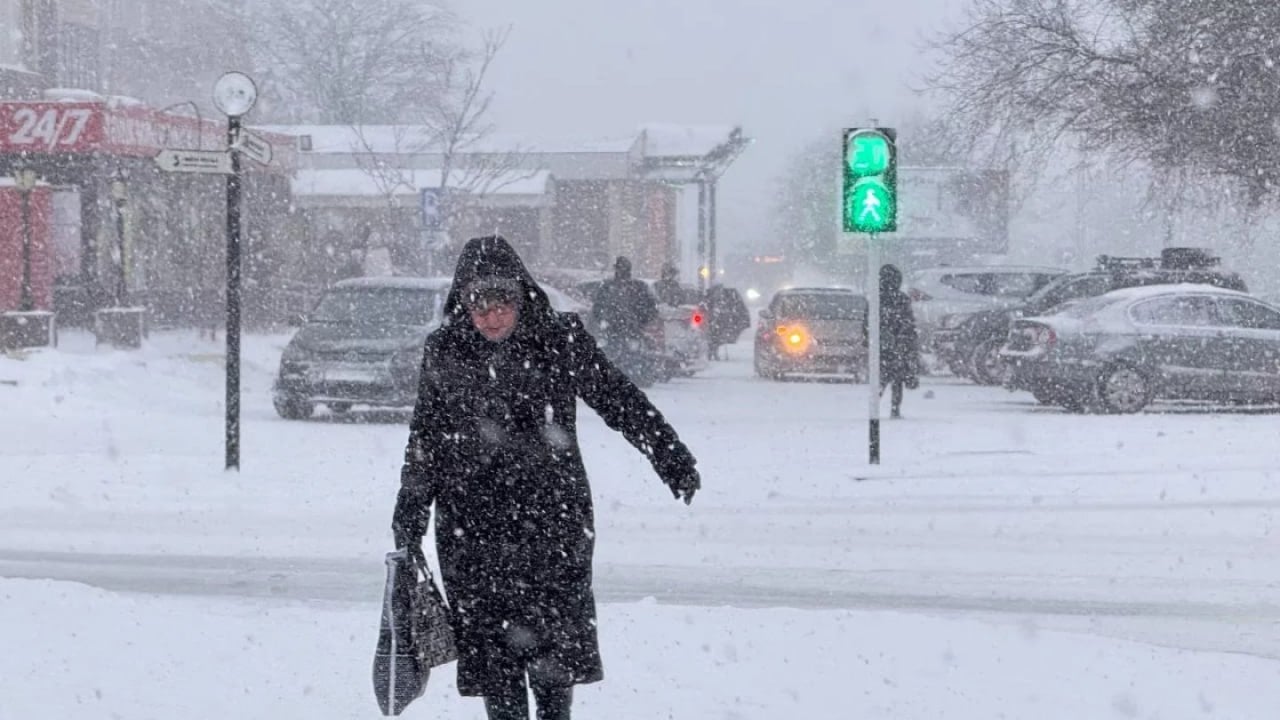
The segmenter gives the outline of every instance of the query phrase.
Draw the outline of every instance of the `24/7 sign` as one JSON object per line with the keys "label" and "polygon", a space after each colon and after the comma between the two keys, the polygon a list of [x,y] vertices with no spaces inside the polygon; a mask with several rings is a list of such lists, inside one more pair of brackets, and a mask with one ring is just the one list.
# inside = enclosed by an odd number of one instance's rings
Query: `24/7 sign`
{"label": "24/7 sign", "polygon": [[0,148],[12,151],[45,152],[83,151],[97,146],[102,140],[102,115],[90,106],[53,103],[0,103]]}

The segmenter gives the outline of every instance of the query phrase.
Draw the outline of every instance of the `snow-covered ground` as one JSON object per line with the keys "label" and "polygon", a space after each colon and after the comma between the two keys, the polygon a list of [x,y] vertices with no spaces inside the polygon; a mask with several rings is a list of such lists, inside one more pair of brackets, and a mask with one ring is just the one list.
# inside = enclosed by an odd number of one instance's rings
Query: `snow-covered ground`
{"label": "snow-covered ground", "polygon": [[[1029,397],[939,380],[908,396],[905,421],[887,423],[883,466],[865,465],[864,388],[855,385],[755,381],[744,344],[703,376],[658,387],[651,394],[700,458],[705,487],[690,508],[671,500],[638,454],[586,412],[581,436],[597,499],[597,575],[607,680],[578,691],[579,718],[1185,718],[1268,719],[1280,708],[1280,537],[1273,533],[1280,497],[1275,414],[1176,408],[1134,417],[1077,416],[1037,407]],[[0,359],[0,712],[0,718],[345,718],[378,716],[368,681],[389,523],[406,429],[400,416],[289,422],[275,418],[267,393],[284,336],[245,338],[243,472],[223,472],[221,345],[183,333],[158,333],[139,354],[96,350],[86,336],[67,334],[60,349]],[[407,717],[480,718],[480,703],[457,698],[446,668]]]}

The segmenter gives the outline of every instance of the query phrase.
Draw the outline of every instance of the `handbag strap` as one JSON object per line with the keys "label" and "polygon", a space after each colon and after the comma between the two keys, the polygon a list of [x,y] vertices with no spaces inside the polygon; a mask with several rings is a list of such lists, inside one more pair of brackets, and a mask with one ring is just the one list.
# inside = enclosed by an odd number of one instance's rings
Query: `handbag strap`
{"label": "handbag strap", "polygon": [[416,573],[420,573],[422,578],[426,580],[429,584],[432,592],[445,608],[449,606],[445,602],[443,593],[440,586],[436,581],[428,563],[422,546],[420,545],[411,545],[407,550],[413,567]]}

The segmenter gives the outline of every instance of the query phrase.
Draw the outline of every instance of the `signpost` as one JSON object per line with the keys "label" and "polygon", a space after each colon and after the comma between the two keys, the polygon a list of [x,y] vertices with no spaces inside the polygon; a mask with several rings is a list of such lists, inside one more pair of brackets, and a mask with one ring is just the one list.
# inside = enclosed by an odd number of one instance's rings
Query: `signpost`
{"label": "signpost", "polygon": [[154,161],[163,171],[185,173],[220,174],[229,174],[232,170],[232,162],[230,153],[222,150],[210,150],[176,149],[166,148],[154,156]]}
{"label": "signpost", "polygon": [[879,272],[881,260],[880,234],[896,231],[898,203],[896,181],[896,131],[892,128],[850,128],[843,131],[842,144],[842,230],[846,233],[866,233],[868,246],[867,282],[868,316],[869,463],[880,464],[880,444],[881,341]]}
{"label": "signpost", "polygon": [[[227,145],[230,165],[226,188],[227,214],[227,240],[226,263],[227,277],[226,300],[226,469],[239,470],[240,446],[240,340],[241,242],[241,182],[239,157],[244,148],[241,118],[255,105],[258,90],[252,79],[240,72],[227,72],[216,82],[214,89],[214,103],[228,118]],[[270,146],[264,142],[267,148],[266,157],[270,160]]]}
{"label": "signpost", "polygon": [[273,149],[270,143],[262,138],[246,131],[241,131],[237,148],[246,156],[262,165],[270,165],[273,155]]}

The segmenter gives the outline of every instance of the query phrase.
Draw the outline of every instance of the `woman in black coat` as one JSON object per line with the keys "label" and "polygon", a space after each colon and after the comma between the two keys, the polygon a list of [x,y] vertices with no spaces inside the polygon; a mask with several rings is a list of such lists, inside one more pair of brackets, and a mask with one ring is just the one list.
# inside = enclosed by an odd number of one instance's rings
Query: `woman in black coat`
{"label": "woman in black coat", "polygon": [[884,265],[879,272],[880,300],[881,393],[886,386],[891,387],[891,418],[900,418],[904,387],[918,388],[919,355],[918,336],[910,299],[901,289],[903,277],[901,271],[893,265]]}
{"label": "woman in black coat", "polygon": [[534,692],[539,720],[568,719],[572,686],[602,679],[591,574],[594,539],[592,497],[576,436],[576,399],[580,397],[647,457],[674,495],[688,503],[701,485],[694,458],[646,396],[607,360],[576,315],[556,312],[510,245],[500,237],[473,238],[463,249],[444,309],[444,324],[426,339],[416,410],[413,417],[393,525],[398,547],[421,542],[434,504],[436,512],[436,544],[444,586],[451,605],[458,652],[457,683],[461,695],[484,697],[490,720],[528,719],[526,675]]}

